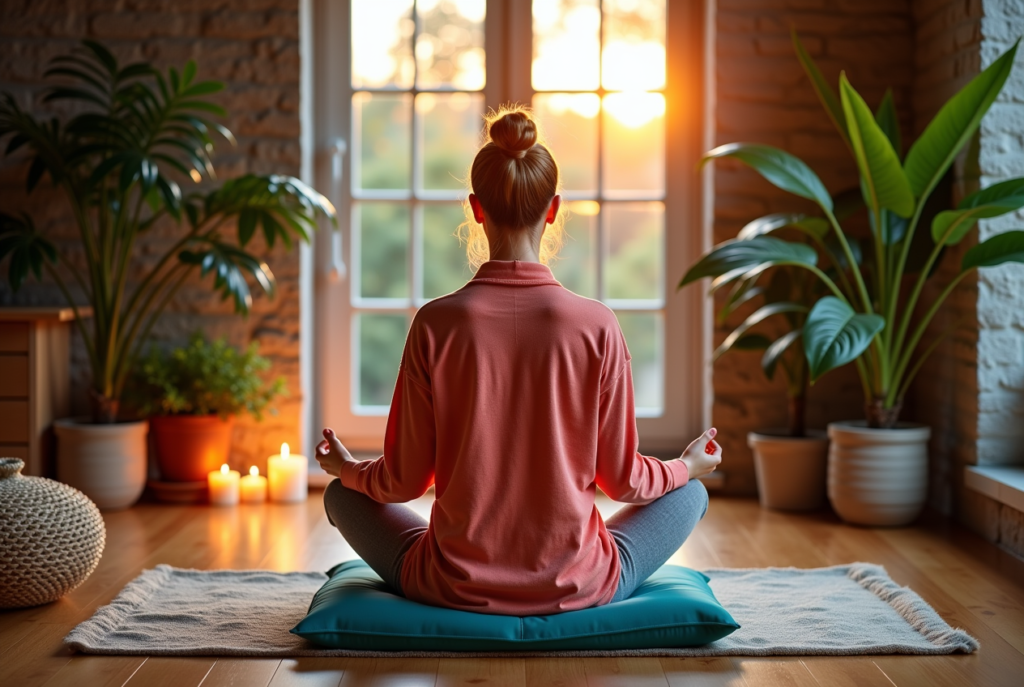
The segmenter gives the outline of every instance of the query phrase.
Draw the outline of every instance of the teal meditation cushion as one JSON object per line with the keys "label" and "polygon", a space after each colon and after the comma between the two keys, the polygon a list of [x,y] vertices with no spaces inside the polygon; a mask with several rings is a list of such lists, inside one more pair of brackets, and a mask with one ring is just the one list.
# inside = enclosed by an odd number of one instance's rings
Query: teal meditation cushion
{"label": "teal meditation cushion", "polygon": [[612,650],[701,646],[722,638],[740,627],[714,596],[704,574],[681,566],[665,565],[639,586],[630,598],[602,606],[544,616],[524,616],[490,615],[424,605],[395,594],[363,560],[351,560],[334,567],[328,573],[329,579],[314,596],[307,615],[291,632],[326,648],[386,651],[511,651]]}

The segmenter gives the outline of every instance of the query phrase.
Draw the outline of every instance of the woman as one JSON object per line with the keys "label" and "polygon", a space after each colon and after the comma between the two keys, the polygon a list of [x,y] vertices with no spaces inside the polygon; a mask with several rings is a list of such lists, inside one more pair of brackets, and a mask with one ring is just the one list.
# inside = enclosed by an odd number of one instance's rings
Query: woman
{"label": "woman", "polygon": [[[707,509],[707,493],[694,478],[713,471],[722,458],[712,427],[677,459],[665,462],[639,454],[629,353],[614,313],[603,304],[563,289],[542,261],[558,242],[558,168],[527,111],[514,107],[489,117],[489,139],[472,162],[469,204],[474,221],[482,226],[489,258],[462,289],[427,303],[418,311],[408,334],[387,424],[383,456],[374,461],[356,462],[329,428],[315,454],[327,473],[341,477],[325,490],[326,514],[357,553],[395,590],[418,602],[490,614],[541,615],[580,609],[624,599],[679,548]],[[436,496],[429,523],[401,503],[422,496],[433,483]],[[605,523],[594,503],[598,486],[613,500],[630,503]],[[470,255],[481,246],[470,239]]]}

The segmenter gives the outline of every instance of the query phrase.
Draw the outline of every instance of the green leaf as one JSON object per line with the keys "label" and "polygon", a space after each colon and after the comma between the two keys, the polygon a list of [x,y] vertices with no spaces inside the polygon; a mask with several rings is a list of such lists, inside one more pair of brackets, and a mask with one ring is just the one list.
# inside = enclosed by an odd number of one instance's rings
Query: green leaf
{"label": "green leaf", "polygon": [[118,69],[118,65],[116,59],[110,51],[104,46],[98,42],[88,39],[84,39],[82,44],[91,51],[98,61],[105,66],[111,75],[116,75]]}
{"label": "green leaf", "polygon": [[257,212],[248,208],[241,211],[238,221],[238,232],[239,244],[244,247],[252,238],[256,230]]}
{"label": "green leaf", "polygon": [[932,223],[932,238],[937,243],[944,240],[946,245],[956,245],[973,228],[977,220],[999,216],[1024,207],[1024,179],[1011,179],[980,190],[963,199],[956,210],[949,210],[938,213]]}
{"label": "green leaf", "polygon": [[813,60],[804,48],[798,37],[795,28],[792,32],[792,40],[799,60],[809,78],[819,98],[841,137],[849,144],[847,125],[844,111],[836,94],[826,80]]}
{"label": "green leaf", "polygon": [[769,345],[765,350],[761,363],[763,371],[768,379],[772,380],[779,361],[785,352],[802,334],[802,329],[795,329],[790,331]]}
{"label": "green leaf", "polygon": [[747,240],[733,240],[724,242],[713,249],[690,268],[679,283],[680,288],[694,281],[707,277],[716,277],[735,270],[746,271],[761,267],[782,264],[793,264],[816,265],[818,256],[814,249],[804,244],[788,242],[768,236],[760,236]]}
{"label": "green leaf", "polygon": [[902,149],[902,139],[899,119],[897,111],[896,111],[891,88],[886,90],[875,116],[875,120],[879,127],[887,137],[898,157],[901,157]]}
{"label": "green leaf", "polygon": [[828,222],[820,217],[814,217],[799,213],[774,213],[754,220],[745,225],[737,235],[737,239],[744,240],[768,234],[783,228],[790,227],[800,230],[804,233],[819,239],[823,238],[830,228]]}
{"label": "green leaf", "polygon": [[971,269],[996,266],[1007,262],[1024,263],[1024,231],[1014,230],[995,235],[968,250],[962,261],[961,270],[965,272]]}
{"label": "green leaf", "polygon": [[934,187],[979,125],[982,118],[998,95],[1011,72],[1019,41],[1014,46],[970,82],[942,107],[910,149],[904,164],[904,169],[915,197],[920,198]]}
{"label": "green leaf", "polygon": [[738,282],[717,315],[716,322],[720,325],[724,323],[729,316],[744,304],[756,298],[764,293],[764,288],[756,285],[756,278],[745,279]]}
{"label": "green leaf", "polygon": [[750,166],[776,187],[815,202],[830,212],[833,206],[831,197],[817,175],[800,159],[780,149],[765,145],[742,143],[730,143],[716,148],[705,154],[701,161],[702,166],[709,160],[725,157],[734,158]]}
{"label": "green leaf", "polygon": [[221,292],[223,300],[230,297],[234,299],[236,313],[247,314],[252,306],[252,298],[244,273],[250,273],[272,298],[277,286],[274,277],[268,265],[242,250],[236,247],[210,239],[205,249],[199,251],[183,250],[178,255],[180,261],[185,264],[200,267],[201,277],[214,272],[214,288]]}
{"label": "green leaf", "polygon": [[8,279],[12,291],[17,292],[31,273],[38,279],[42,279],[42,270],[44,262],[55,263],[57,259],[56,247],[36,231],[31,218],[26,215],[19,219],[0,213],[0,261],[9,256]]}
{"label": "green leaf", "polygon": [[182,77],[183,84],[187,85],[191,83],[196,74],[197,68],[196,62],[193,60],[188,60],[183,70]]}
{"label": "green leaf", "polygon": [[885,327],[885,320],[880,315],[856,313],[847,303],[833,296],[826,296],[819,300],[811,310],[804,325],[803,333],[805,354],[809,365],[812,383],[829,371],[853,361],[866,350],[875,335]]}
{"label": "green leaf", "polygon": [[897,155],[886,135],[876,122],[868,106],[842,73],[840,77],[840,90],[852,148],[856,159],[868,202],[876,212],[884,207],[903,217],[911,216],[915,208],[914,197]]}
{"label": "green leaf", "polygon": [[713,360],[716,360],[733,348],[749,329],[772,316],[785,313],[806,313],[808,309],[803,305],[791,302],[777,302],[764,305],[749,316],[728,335],[713,353]]}

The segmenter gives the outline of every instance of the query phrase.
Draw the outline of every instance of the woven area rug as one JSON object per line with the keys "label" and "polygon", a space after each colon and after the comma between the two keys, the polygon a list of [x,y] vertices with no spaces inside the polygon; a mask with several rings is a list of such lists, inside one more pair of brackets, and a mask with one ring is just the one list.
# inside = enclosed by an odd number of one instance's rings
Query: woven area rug
{"label": "woven area rug", "polygon": [[963,630],[950,627],[919,595],[893,582],[882,566],[862,563],[815,569],[780,568],[707,570],[714,593],[742,627],[728,637],[700,648],[600,651],[491,653],[342,651],[321,649],[288,632],[304,615],[314,593],[326,580],[325,574],[222,570],[216,571],[183,570],[164,565],[145,571],[127,586],[110,605],[100,608],[93,617],[73,629],[64,641],[70,648],[86,653],[161,656],[252,656],[275,657],[334,656],[450,657],[523,656],[731,656],[972,653],[979,643]]}

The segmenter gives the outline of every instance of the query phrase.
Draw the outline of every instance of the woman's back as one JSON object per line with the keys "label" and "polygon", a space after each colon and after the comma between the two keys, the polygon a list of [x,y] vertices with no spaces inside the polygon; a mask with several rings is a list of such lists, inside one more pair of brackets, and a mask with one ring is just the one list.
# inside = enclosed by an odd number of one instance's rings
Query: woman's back
{"label": "woman's back", "polygon": [[628,351],[613,313],[601,303],[577,296],[559,285],[547,267],[534,262],[488,261],[465,287],[421,308],[409,334],[388,425],[384,459],[342,470],[343,483],[383,502],[415,499],[434,481],[437,493],[428,531],[407,551],[402,568],[401,589],[412,599],[468,610],[517,615],[554,613],[608,602],[615,593],[620,571],[616,546],[593,503],[597,485],[618,500],[645,504],[686,481],[686,467],[638,455]]}

